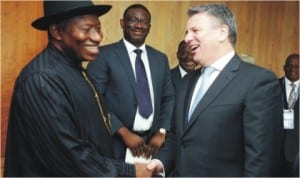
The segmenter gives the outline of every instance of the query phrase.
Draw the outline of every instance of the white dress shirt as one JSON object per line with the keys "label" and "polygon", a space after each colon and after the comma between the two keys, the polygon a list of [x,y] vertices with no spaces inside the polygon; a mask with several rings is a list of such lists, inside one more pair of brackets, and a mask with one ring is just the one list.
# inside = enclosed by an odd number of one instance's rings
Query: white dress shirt
{"label": "white dress shirt", "polygon": [[[133,129],[135,131],[147,131],[151,128],[154,116],[155,109],[154,104],[154,95],[152,81],[151,73],[150,69],[148,56],[147,53],[145,46],[145,44],[144,44],[138,48],[144,52],[142,52],[141,57],[144,64],[149,86],[151,100],[153,111],[151,115],[150,115],[148,119],[143,118],[140,114],[137,107],[134,124]],[[134,73],[135,79],[136,77],[135,66],[136,54],[133,50],[138,49],[130,43],[124,39],[123,39],[125,46],[129,55],[131,64]]]}

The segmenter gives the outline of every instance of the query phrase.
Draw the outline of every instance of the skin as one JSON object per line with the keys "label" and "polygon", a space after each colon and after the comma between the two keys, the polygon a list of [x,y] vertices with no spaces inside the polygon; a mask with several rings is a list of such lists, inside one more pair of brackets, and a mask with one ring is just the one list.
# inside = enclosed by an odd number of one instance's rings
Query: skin
{"label": "skin", "polygon": [[149,14],[144,10],[140,8],[132,8],[134,9],[129,9],[126,15],[125,14],[125,18],[120,20],[120,24],[123,30],[123,34],[125,39],[134,45],[134,46],[139,47],[145,42],[146,38],[149,33],[151,27]]}
{"label": "skin", "polygon": [[284,69],[285,75],[291,82],[295,82],[295,81],[299,80],[299,58],[298,58],[294,57],[296,58],[291,58],[287,60],[284,66]]}
{"label": "skin", "polygon": [[50,26],[50,32],[54,39],[52,41],[55,46],[61,51],[71,58],[80,61],[90,61],[94,60],[99,52],[98,46],[99,46],[101,41],[103,37],[101,30],[101,23],[96,15],[81,15],[83,16],[78,16],[71,19],[67,21],[65,26],[61,28],[61,27],[55,24]]}
{"label": "skin", "polygon": [[185,41],[192,51],[193,60],[198,64],[202,66],[209,66],[222,56],[230,51],[234,50],[232,46],[229,41],[228,37],[229,31],[227,26],[220,24],[217,18],[211,16],[204,12],[205,13],[199,13],[192,16],[188,19],[186,31]]}
{"label": "skin", "polygon": [[185,42],[184,44],[180,46],[180,48],[177,52],[177,57],[179,61],[179,65],[188,73],[194,70],[196,66],[196,64],[193,60],[193,56],[192,55],[191,50],[186,44]]}

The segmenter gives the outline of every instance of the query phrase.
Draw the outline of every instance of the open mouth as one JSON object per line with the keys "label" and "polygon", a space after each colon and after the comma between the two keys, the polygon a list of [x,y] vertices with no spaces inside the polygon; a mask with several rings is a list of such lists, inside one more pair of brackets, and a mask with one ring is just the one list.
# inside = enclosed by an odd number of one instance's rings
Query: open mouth
{"label": "open mouth", "polygon": [[98,46],[92,45],[89,45],[85,46],[85,49],[92,53],[98,53],[99,51]]}
{"label": "open mouth", "polygon": [[193,45],[192,47],[191,45],[191,50],[194,51],[200,47],[200,45]]}

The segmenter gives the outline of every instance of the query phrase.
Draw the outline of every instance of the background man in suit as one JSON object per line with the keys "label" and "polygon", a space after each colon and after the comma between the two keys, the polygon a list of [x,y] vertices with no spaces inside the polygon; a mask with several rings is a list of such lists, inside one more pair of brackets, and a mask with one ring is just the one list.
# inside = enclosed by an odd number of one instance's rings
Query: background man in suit
{"label": "background man in suit", "polygon": [[[167,56],[161,52],[145,44],[145,40],[150,30],[151,24],[151,15],[147,8],[140,4],[135,4],[130,6],[124,11],[123,18],[119,21],[123,31],[124,38],[118,42],[105,46],[101,47],[101,52],[96,60],[88,65],[88,71],[90,75],[96,83],[98,89],[103,96],[103,100],[107,107],[108,112],[110,112],[112,123],[112,130],[115,141],[115,152],[120,159],[124,159],[126,148],[129,148],[132,152],[133,156],[143,156],[148,157],[157,151],[164,142],[166,133],[170,128],[171,117],[173,110],[175,96]],[[139,91],[137,83],[140,79],[141,75],[136,67],[139,55],[135,49],[142,50],[141,57],[146,73],[146,88],[150,89],[150,95],[149,99],[142,99],[142,102],[151,101],[152,110],[149,116],[145,116],[141,111],[141,106],[139,100]],[[143,91],[142,95],[147,94]]]}
{"label": "background man in suit", "polygon": [[[167,138],[165,145],[160,151],[158,156],[167,170],[173,157],[175,156],[175,176],[197,177],[224,176],[237,177],[248,176],[252,177],[261,176],[276,176],[281,161],[282,151],[281,145],[283,140],[281,96],[281,91],[278,80],[272,72],[257,66],[243,62],[235,52],[234,48],[237,38],[236,23],[233,14],[226,6],[217,4],[211,4],[189,8],[188,12],[189,18],[187,24],[185,40],[192,51],[193,59],[204,68],[188,75],[176,97],[174,124],[170,134]],[[158,161],[153,161],[148,165],[149,169],[161,170],[162,166]]]}
{"label": "background man in suit", "polygon": [[[283,68],[285,73],[285,76],[279,79],[282,88],[283,94],[283,105],[285,112],[289,112],[293,111],[293,117],[288,118],[284,117],[284,124],[285,138],[284,149],[285,161],[283,171],[283,175],[281,175],[285,177],[290,176],[300,176],[298,175],[293,175],[293,169],[294,161],[296,160],[296,156],[299,151],[299,54],[290,54],[287,58],[285,64]],[[293,85],[295,85],[295,89],[293,91]],[[296,92],[295,96],[291,93]]]}
{"label": "background man in suit", "polygon": [[195,70],[196,64],[193,60],[192,57],[190,50],[190,49],[186,44],[184,40],[179,43],[177,53],[177,58],[179,63],[176,67],[171,70],[172,80],[174,84],[175,89],[179,88],[179,87],[181,84],[183,78],[186,74]]}

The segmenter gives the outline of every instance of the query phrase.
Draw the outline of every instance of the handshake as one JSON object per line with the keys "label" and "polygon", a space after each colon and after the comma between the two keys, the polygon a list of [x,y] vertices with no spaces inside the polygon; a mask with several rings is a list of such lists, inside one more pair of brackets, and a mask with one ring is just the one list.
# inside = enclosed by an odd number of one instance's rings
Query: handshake
{"label": "handshake", "polygon": [[124,127],[123,127],[119,129],[119,133],[121,136],[126,146],[127,146],[125,162],[130,164],[134,164],[135,166],[136,173],[135,177],[149,177],[156,176],[160,175],[160,176],[164,174],[164,170],[162,162],[156,159],[151,160],[151,155],[155,154],[165,141],[165,134],[160,133],[159,131],[154,134],[148,143],[144,143],[146,142],[138,135],[132,132],[126,128]]}
{"label": "handshake", "polygon": [[160,176],[164,177],[164,172],[162,163],[159,160],[155,159],[153,160],[151,160],[148,164],[142,163],[135,163],[136,175],[136,177],[147,177]]}

